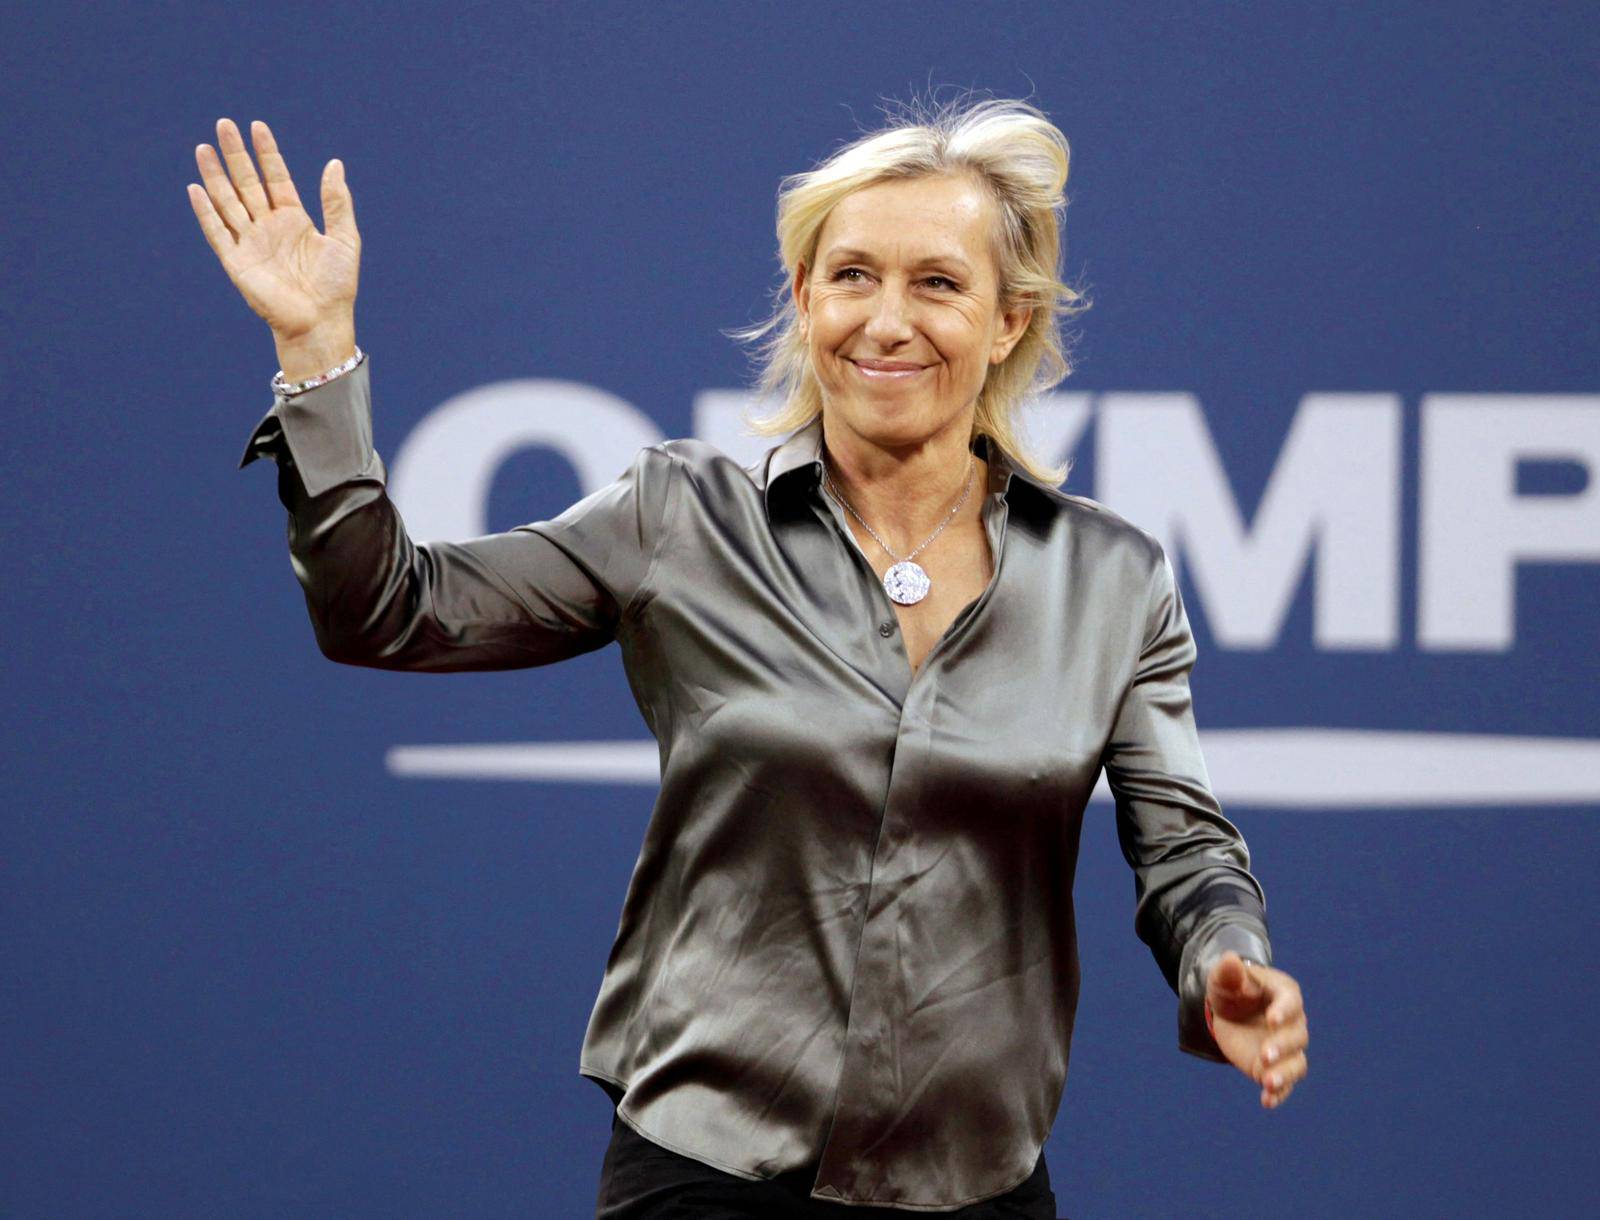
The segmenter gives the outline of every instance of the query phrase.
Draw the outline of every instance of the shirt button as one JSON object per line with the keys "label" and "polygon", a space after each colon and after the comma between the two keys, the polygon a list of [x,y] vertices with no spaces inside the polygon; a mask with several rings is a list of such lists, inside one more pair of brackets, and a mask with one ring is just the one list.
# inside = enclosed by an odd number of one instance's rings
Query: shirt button
{"label": "shirt button", "polygon": [[890,621],[883,621],[878,626],[879,635],[883,637],[888,637],[892,635],[894,630],[894,624]]}

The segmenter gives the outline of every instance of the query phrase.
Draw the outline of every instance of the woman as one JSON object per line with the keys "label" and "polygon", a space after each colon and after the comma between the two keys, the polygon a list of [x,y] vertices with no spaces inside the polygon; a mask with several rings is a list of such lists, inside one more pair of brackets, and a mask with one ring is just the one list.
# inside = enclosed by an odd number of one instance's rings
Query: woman
{"label": "woman", "polygon": [[241,466],[264,453],[276,459],[294,563],[322,652],[347,664],[434,672],[540,666],[617,641],[642,713],[661,744],[662,781],[579,1065],[617,1104],[597,1209],[602,1216],[867,1215],[919,1210],[970,1216],[1056,1215],[1042,1150],[1063,1090],[1079,976],[1071,891],[1083,811],[1102,765],[1116,798],[1119,841],[1135,875],[1135,924],[1178,996],[1179,1048],[1241,1069],[1275,1108],[1306,1073],[1307,1025],[1296,980],[1271,966],[1263,899],[1243,841],[1210,794],[1188,695],[1194,645],[1170,562],[1155,538],[1091,500],[1059,491],[1060,473],[1027,458],[1012,427],[1017,402],[1067,373],[1056,324],[1077,299],[1056,275],[1068,154],[1062,133],[1025,102],[989,101],[908,116],[784,183],[777,224],[786,277],[773,318],[743,337],[767,337],[762,385],[786,403],[762,428],[792,434],[748,469],[694,439],[649,446],[619,479],[552,519],[466,542],[413,545],[385,491],[385,466],[371,447],[369,362],[353,340],[360,239],[340,161],[329,161],[321,181],[326,234],[313,228],[265,123],[252,125],[260,179],[231,121],[196,152],[205,185],[188,188],[202,231],[247,302],[272,326],[282,367]]}

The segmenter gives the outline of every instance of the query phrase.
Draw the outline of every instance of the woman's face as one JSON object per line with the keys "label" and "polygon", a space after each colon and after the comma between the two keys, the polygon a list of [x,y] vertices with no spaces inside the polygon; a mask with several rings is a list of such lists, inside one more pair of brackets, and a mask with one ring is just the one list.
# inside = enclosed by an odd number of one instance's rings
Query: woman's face
{"label": "woman's face", "polygon": [[990,246],[997,206],[983,185],[965,175],[928,177],[879,183],[848,195],[834,207],[820,233],[812,267],[798,266],[793,287],[827,420],[884,447],[916,445],[953,426],[967,439],[977,396],[990,367],[1003,361],[1025,330],[1031,310],[1000,311],[997,272]]}

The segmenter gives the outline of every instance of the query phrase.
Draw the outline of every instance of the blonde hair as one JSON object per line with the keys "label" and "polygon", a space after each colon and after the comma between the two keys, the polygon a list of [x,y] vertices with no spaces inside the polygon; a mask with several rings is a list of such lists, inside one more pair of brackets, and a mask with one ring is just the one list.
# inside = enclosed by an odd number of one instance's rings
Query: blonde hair
{"label": "blonde hair", "polygon": [[956,100],[943,104],[911,100],[886,126],[858,137],[809,171],[782,178],[777,205],[777,238],[784,279],[773,294],[774,310],[764,322],[725,334],[755,344],[756,397],[783,402],[775,413],[759,418],[747,410],[743,419],[758,436],[778,435],[808,425],[822,410],[821,388],[812,370],[791,286],[799,262],[812,267],[819,237],[833,206],[850,193],[883,181],[946,174],[969,174],[984,184],[998,205],[993,251],[999,274],[999,308],[1032,307],[1026,330],[1003,362],[990,368],[976,402],[973,435],[987,434],[1031,475],[1054,486],[1063,482],[1072,462],[1052,468],[1031,455],[1019,432],[1018,407],[1026,398],[1054,387],[1073,370],[1057,321],[1088,308],[1087,298],[1057,278],[1070,151],[1065,136],[1039,109],[1020,99]]}

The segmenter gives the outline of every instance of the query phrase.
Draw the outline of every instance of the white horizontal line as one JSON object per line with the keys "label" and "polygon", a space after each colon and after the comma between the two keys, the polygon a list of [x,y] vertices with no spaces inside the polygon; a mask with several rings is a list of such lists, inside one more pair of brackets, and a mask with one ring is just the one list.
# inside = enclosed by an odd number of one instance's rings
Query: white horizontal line
{"label": "white horizontal line", "polygon": [[[1376,807],[1600,803],[1600,739],[1346,729],[1272,728],[1202,731],[1201,744],[1212,791],[1223,806]],[[395,777],[653,785],[659,783],[659,752],[655,741],[614,741],[412,745],[389,748],[386,767]],[[1111,792],[1102,772],[1092,799],[1111,801]]]}
{"label": "white horizontal line", "polygon": [[658,785],[660,775],[658,746],[653,740],[621,741],[394,746],[389,749],[385,762],[390,773],[402,777],[642,784]]}

